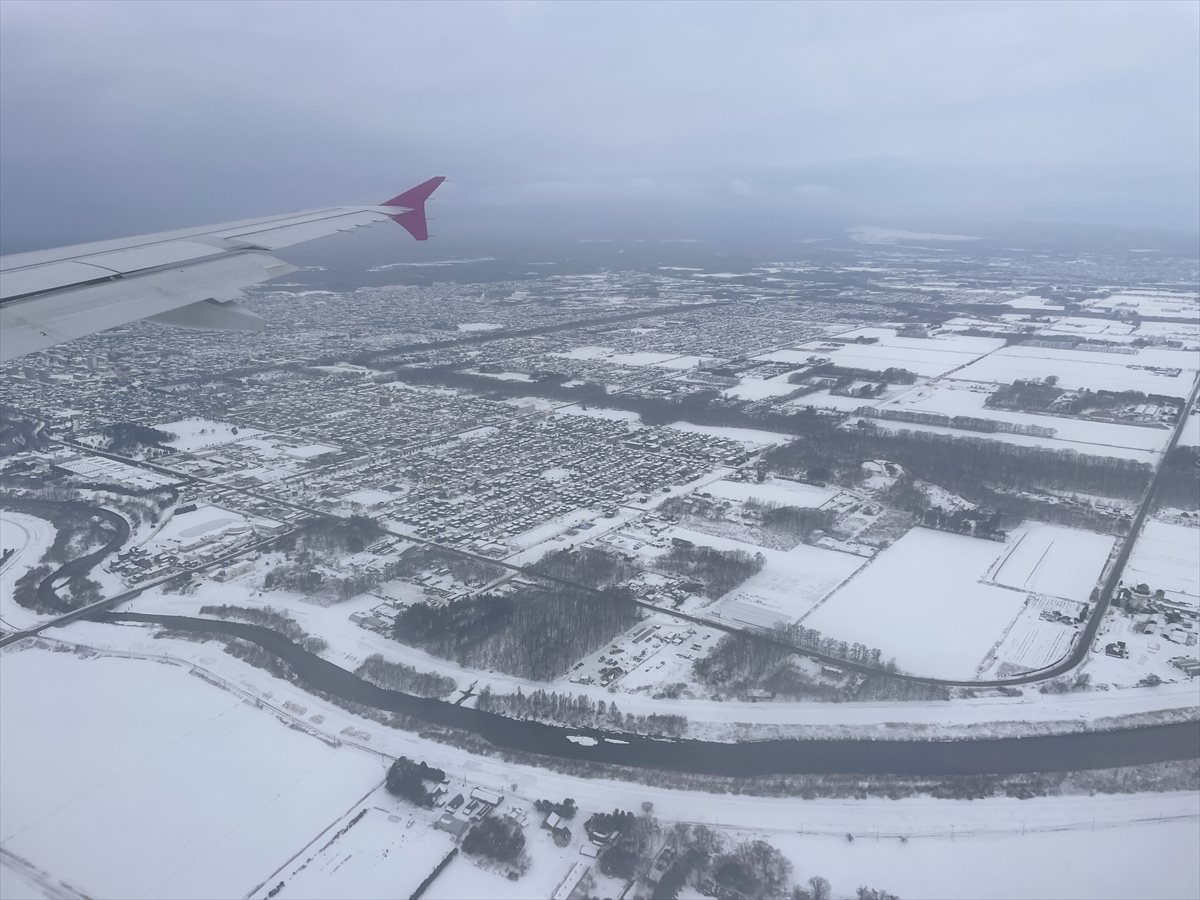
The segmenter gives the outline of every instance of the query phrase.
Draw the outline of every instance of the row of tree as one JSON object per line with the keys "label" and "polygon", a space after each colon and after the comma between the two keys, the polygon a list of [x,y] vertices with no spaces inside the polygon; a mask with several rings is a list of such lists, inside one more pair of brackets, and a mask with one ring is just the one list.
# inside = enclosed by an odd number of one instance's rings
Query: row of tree
{"label": "row of tree", "polygon": [[421,672],[406,664],[387,661],[379,654],[371,654],[355,670],[356,675],[380,687],[413,695],[436,698],[444,697],[456,690],[457,684],[453,678],[430,672]]}
{"label": "row of tree", "polygon": [[519,690],[514,694],[494,694],[486,685],[477,697],[476,709],[516,718],[530,719],[547,723],[601,729],[612,729],[647,735],[679,737],[686,734],[689,722],[685,716],[666,714],[637,715],[621,712],[615,702],[596,701],[586,695],[564,694],[542,690],[526,693]]}
{"label": "row of tree", "polygon": [[310,635],[291,617],[268,606],[264,607],[242,607],[223,604],[219,606],[209,605],[202,606],[199,611],[202,616],[208,615],[223,619],[233,619],[268,628],[278,632],[311,653],[319,654],[329,647],[324,639]]}

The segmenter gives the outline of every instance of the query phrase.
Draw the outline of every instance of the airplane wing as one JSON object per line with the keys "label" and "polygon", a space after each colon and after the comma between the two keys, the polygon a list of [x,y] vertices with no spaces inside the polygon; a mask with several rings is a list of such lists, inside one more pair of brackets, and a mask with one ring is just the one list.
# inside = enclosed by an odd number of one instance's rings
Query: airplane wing
{"label": "airplane wing", "polygon": [[242,289],[297,270],[267,252],[391,218],[419,241],[428,240],[425,202],[445,178],[437,176],[377,206],[338,207],[12,255],[0,257],[0,362],[139,319],[197,328],[259,330],[266,326],[263,319],[236,302]]}

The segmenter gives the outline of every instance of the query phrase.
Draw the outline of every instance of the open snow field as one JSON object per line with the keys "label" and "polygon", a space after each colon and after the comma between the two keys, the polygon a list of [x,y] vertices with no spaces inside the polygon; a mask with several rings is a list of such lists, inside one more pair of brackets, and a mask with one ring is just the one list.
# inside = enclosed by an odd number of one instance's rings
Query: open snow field
{"label": "open snow field", "polygon": [[927,339],[899,337],[894,330],[885,328],[863,328],[841,336],[848,340],[858,336],[878,338],[878,343],[836,345],[815,341],[803,344],[792,350],[782,350],[754,358],[802,365],[812,356],[827,358],[836,365],[874,370],[885,370],[892,367],[905,369],[926,377],[941,376],[1003,346],[1003,341],[998,339],[945,335]]}
{"label": "open snow field", "polygon": [[758,430],[733,427],[699,425],[684,421],[678,421],[666,426],[681,431],[703,434],[714,437],[741,442],[747,450],[757,450],[786,443],[792,439],[789,435]]}
{"label": "open snow field", "polygon": [[[1010,900],[1016,898],[1078,898],[1082,900],[1127,900],[1131,898],[1193,898],[1200,895],[1200,868],[1194,866],[1195,848],[1200,841],[1200,822],[1193,820],[1135,826],[973,837],[944,838],[901,842],[897,838],[862,836],[852,843],[836,836],[763,835],[794,861],[801,883],[811,874],[820,874],[831,882],[834,897],[852,897],[860,884],[885,889],[900,897],[930,900]],[[1142,860],[1142,865],[1130,865],[1132,859]]]}
{"label": "open snow field", "polygon": [[1181,293],[1147,290],[1128,290],[1108,297],[1087,302],[1085,306],[1098,309],[1113,309],[1136,310],[1140,315],[1166,318],[1195,319],[1200,317],[1200,303],[1195,292]]}
{"label": "open snow field", "polygon": [[724,480],[717,481],[705,487],[703,493],[708,493],[717,498],[740,502],[750,500],[799,507],[820,507],[840,492],[837,487],[818,486],[782,479],[770,478],[762,482],[736,482]]}
{"label": "open snow field", "polygon": [[[870,419],[878,428],[893,432],[908,431],[940,434],[958,438],[973,438],[999,441],[1020,446],[1041,447],[1054,450],[1070,449],[1080,453],[1097,456],[1127,459],[1154,465],[1159,461],[1159,452],[1108,445],[1100,445],[1069,440],[1059,438],[997,432],[986,433],[976,432],[936,425],[879,419]],[[1169,438],[1169,431],[1161,431],[1162,435]]]}
{"label": "open snow field", "polygon": [[0,510],[0,549],[11,549],[15,551],[0,569],[0,623],[10,629],[29,627],[45,617],[17,605],[13,599],[16,582],[31,568],[36,565],[55,540],[56,530],[50,522],[33,516],[8,510]]}
{"label": "open snow field", "polygon": [[[997,388],[992,384],[948,380],[942,382],[914,386],[888,400],[873,405],[881,409],[939,413],[951,416],[970,416],[1020,425],[1031,425],[1054,429],[1054,437],[1046,440],[1045,446],[1053,447],[1060,443],[1082,452],[1098,455],[1111,455],[1105,448],[1122,448],[1161,452],[1171,437],[1171,430],[1034,414],[985,408],[985,401]],[[998,433],[965,432],[960,430],[954,433],[1001,439],[1009,436]]]}
{"label": "open snow field", "polygon": [[0,796],[4,797],[0,839],[4,849],[92,897],[235,897],[244,896],[383,778],[380,758],[349,747],[334,748],[313,737],[292,730],[238,698],[189,675],[185,668],[107,657],[82,660],[72,654],[29,650],[0,657],[0,728],[5,744],[0,759]]}
{"label": "open snow field", "polygon": [[767,379],[743,377],[738,385],[723,391],[724,396],[750,401],[754,401],[787,395],[799,389],[801,385],[789,383],[787,374]]}
{"label": "open snow field", "polygon": [[[324,834],[276,877],[286,885],[282,897],[304,900],[409,897],[454,845],[449,833],[433,829],[428,819],[437,817],[431,813],[398,801],[381,788],[341,821],[329,834]],[[335,842],[326,846],[331,836],[351,821],[363,807],[368,812]],[[261,897],[276,885],[277,880],[255,894]],[[408,821],[419,815],[420,819],[410,827]]]}
{"label": "open snow field", "polygon": [[978,581],[1009,545],[917,527],[908,532],[802,620],[805,626],[848,642],[856,641],[882,650],[885,659],[894,657],[901,669],[915,674],[951,678],[971,678],[980,662],[1023,607],[1024,594]]}
{"label": "open snow field", "polygon": [[1040,670],[1057,662],[1069,653],[1083,625],[1043,619],[1041,613],[1052,611],[1076,619],[1083,609],[1083,604],[1045,595],[1030,595],[1022,612],[1016,618],[993,651],[981,664],[978,671],[980,677],[1006,677],[1020,672]]}
{"label": "open snow field", "polygon": [[988,575],[991,582],[1020,590],[1085,602],[1089,600],[1092,589],[1096,586],[1114,543],[1111,536],[1046,524],[1030,523],[1010,534],[1007,551],[999,559]]}
{"label": "open snow field", "polygon": [[1133,550],[1124,572],[1124,581],[1128,584],[1146,583],[1152,590],[1163,589],[1170,598],[1200,606],[1200,528],[1175,524],[1149,519]]}
{"label": "open snow field", "polygon": [[1193,411],[1188,417],[1179,441],[1179,446],[1200,446],[1200,412]]}
{"label": "open snow field", "polygon": [[175,434],[176,438],[167,445],[181,451],[192,451],[220,445],[260,434],[260,430],[238,427],[236,435],[233,431],[234,426],[228,423],[196,418],[159,424],[152,427]]}
{"label": "open snow field", "polygon": [[790,551],[777,551],[764,548],[757,550],[768,559],[763,569],[729,593],[710,609],[712,613],[725,619],[757,626],[769,626],[777,622],[793,622],[805,615],[818,603],[841,585],[867,562],[865,558],[800,543]]}
{"label": "open snow field", "polygon": [[[1189,394],[1200,360],[1195,352],[1160,350],[1142,350],[1136,355],[1109,354],[1055,348],[1015,345],[995,352],[971,364],[953,376],[960,379],[1001,383],[1056,376],[1059,388],[1122,391],[1133,390],[1145,393],[1185,398]],[[1159,374],[1139,366],[1182,369],[1179,375]]]}

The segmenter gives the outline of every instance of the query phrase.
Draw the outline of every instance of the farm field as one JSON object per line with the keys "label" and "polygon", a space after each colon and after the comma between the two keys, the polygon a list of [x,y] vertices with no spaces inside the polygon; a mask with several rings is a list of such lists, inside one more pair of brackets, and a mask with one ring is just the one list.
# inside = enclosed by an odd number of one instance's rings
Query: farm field
{"label": "farm field", "polygon": [[990,576],[991,582],[1016,589],[1087,603],[1115,542],[1111,536],[1040,523],[1030,523],[1009,536],[1009,550],[998,561]]}
{"label": "farm field", "polygon": [[858,556],[803,544],[788,551],[758,550],[768,559],[763,569],[725,596],[711,611],[723,618],[752,625],[770,625],[776,622],[793,622],[806,614],[818,603],[861,568],[868,561]]}
{"label": "farm field", "polygon": [[[285,884],[285,897],[317,900],[409,896],[455,844],[448,833],[432,829],[429,820],[434,814],[399,802],[380,788],[363,805],[367,813],[335,842],[324,846],[330,835],[323,835],[278,876]],[[339,822],[335,833],[353,820],[348,816]],[[411,825],[407,824],[416,816],[421,818]]]}
{"label": "farm field", "polygon": [[1024,594],[978,581],[1010,545],[917,527],[910,531],[802,620],[805,626],[845,641],[856,641],[882,650],[885,659],[893,657],[901,669],[914,674],[950,678],[969,678],[1024,605]]}
{"label": "farm field", "polygon": [[[1045,445],[1053,447],[1058,442],[1073,445],[1073,449],[1098,455],[1111,455],[1104,448],[1124,448],[1160,452],[1170,439],[1171,431],[1166,428],[1153,428],[1027,413],[985,407],[985,401],[996,390],[995,385],[954,380],[911,387],[892,399],[875,405],[881,409],[939,413],[951,416],[970,416],[1019,425],[1029,425],[1054,429],[1055,434]],[[987,437],[998,438],[1008,436],[991,432]],[[959,430],[959,434],[970,434]]]}
{"label": "farm field", "polygon": [[1084,604],[1044,595],[1032,595],[1028,599],[1025,607],[1014,621],[997,646],[978,668],[981,677],[1004,677],[1023,672],[1043,669],[1060,660],[1069,653],[1081,628],[1080,624],[1046,620],[1042,614],[1056,612],[1075,620],[1084,608]]}
{"label": "farm field", "polygon": [[713,497],[739,502],[751,500],[801,507],[820,507],[839,493],[839,488],[813,485],[781,479],[771,478],[763,482],[737,482],[725,480],[716,481],[704,487],[701,493],[710,493]]}
{"label": "farm field", "polygon": [[1172,599],[1200,606],[1200,529],[1151,519],[1147,522],[1134,548],[1124,573],[1124,581],[1128,584],[1146,583],[1152,590],[1161,589]]}
{"label": "farm field", "polygon": [[862,329],[862,336],[880,338],[876,344],[848,344],[828,345],[818,341],[809,342],[792,349],[777,351],[754,358],[768,361],[803,364],[812,356],[826,358],[838,366],[878,370],[890,368],[902,368],[927,377],[939,376],[966,364],[1003,345],[1000,340],[954,337],[928,339],[900,338],[891,329]]}
{"label": "farm field", "polygon": [[[967,366],[953,376],[959,379],[1000,383],[1009,383],[1015,380],[1057,376],[1059,388],[1122,391],[1130,390],[1182,398],[1189,394],[1198,365],[1197,354],[1180,351],[1141,351],[1136,355],[1109,354],[1053,348],[1016,345],[999,350]],[[1182,370],[1178,375],[1160,374],[1150,369],[1155,367]]]}
{"label": "farm field", "polygon": [[[1154,451],[1107,445],[1102,445],[1062,439],[1058,437],[1049,437],[999,432],[989,433],[975,432],[943,426],[879,419],[871,419],[873,423],[880,429],[892,432],[909,431],[940,434],[958,438],[969,438],[993,440],[1020,446],[1039,447],[1058,450],[1072,450],[1079,453],[1097,456],[1127,459],[1154,465],[1161,455]],[[1169,431],[1162,434],[1169,436]]]}
{"label": "farm field", "polygon": [[243,896],[384,777],[378,758],[349,747],[336,748],[292,729],[177,667],[109,657],[81,660],[73,654],[33,651],[6,654],[0,661],[0,726],[6,743],[0,759],[0,791],[5,799],[1,839],[5,849],[90,896],[169,898]]}

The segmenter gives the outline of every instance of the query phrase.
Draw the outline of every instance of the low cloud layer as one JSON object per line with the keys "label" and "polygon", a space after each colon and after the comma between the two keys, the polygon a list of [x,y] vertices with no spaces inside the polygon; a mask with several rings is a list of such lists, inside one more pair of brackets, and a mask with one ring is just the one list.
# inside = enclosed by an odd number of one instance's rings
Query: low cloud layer
{"label": "low cloud layer", "polygon": [[337,203],[380,200],[435,173],[451,177],[439,194],[439,226],[461,233],[666,239],[760,234],[774,239],[857,223],[941,230],[954,223],[1081,222],[1195,231],[1200,194],[1200,67],[1197,4],[587,4],[45,3],[8,0],[0,8],[0,225],[5,251]]}

